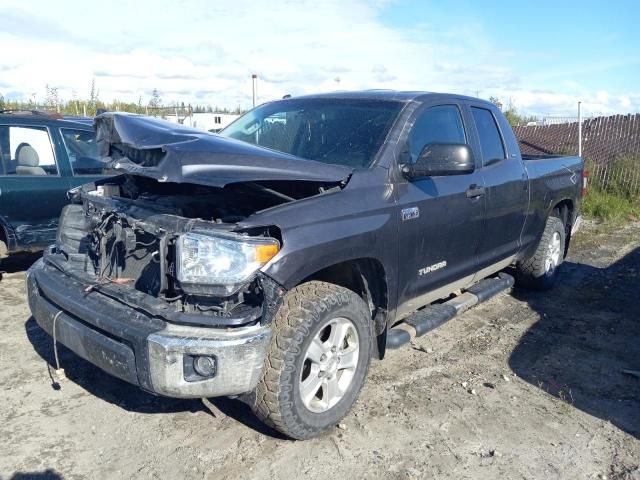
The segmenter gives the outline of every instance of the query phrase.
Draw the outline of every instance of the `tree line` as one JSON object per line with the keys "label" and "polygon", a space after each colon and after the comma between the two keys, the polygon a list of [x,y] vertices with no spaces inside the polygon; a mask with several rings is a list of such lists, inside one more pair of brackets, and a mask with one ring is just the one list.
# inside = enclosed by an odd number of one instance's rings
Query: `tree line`
{"label": "tree line", "polygon": [[164,103],[158,90],[154,88],[150,98],[145,102],[141,95],[137,102],[128,102],[117,100],[107,101],[101,100],[94,80],[91,84],[87,98],[82,99],[78,98],[74,94],[72,99],[64,99],[60,96],[58,87],[45,86],[45,99],[37,99],[35,95],[26,100],[12,100],[5,98],[0,91],[0,110],[41,110],[54,111],[64,115],[76,115],[95,116],[98,111],[117,111],[158,116],[164,116],[168,114],[173,114],[177,111],[179,116],[186,116],[192,113],[221,113],[240,114],[246,112],[238,106],[234,109],[223,107],[180,102]]}
{"label": "tree line", "polygon": [[506,107],[498,97],[490,96],[489,101],[497,106],[503,113],[511,126],[522,126],[526,125],[530,122],[534,122],[538,119],[534,116],[529,116],[520,114],[515,106],[514,100],[510,99]]}
{"label": "tree line", "polygon": [[[34,96],[26,100],[7,100],[0,91],[0,110],[36,110],[40,109],[59,112],[64,115],[76,115],[95,116],[99,110],[117,111],[158,116],[164,116],[177,112],[179,116],[186,116],[192,113],[218,113],[241,114],[246,112],[239,106],[234,109],[224,107],[187,103],[183,102],[163,103],[159,90],[154,88],[150,98],[145,102],[141,95],[136,102],[126,102],[115,99],[111,101],[103,101],[99,96],[99,92],[93,79],[86,99],[78,99],[75,95],[70,99],[62,99],[59,94],[59,88],[46,85],[44,101],[40,102]],[[513,126],[525,125],[530,122],[535,121],[536,117],[519,114],[512,99],[505,106],[499,98],[491,96],[489,100],[500,108],[509,122]]]}

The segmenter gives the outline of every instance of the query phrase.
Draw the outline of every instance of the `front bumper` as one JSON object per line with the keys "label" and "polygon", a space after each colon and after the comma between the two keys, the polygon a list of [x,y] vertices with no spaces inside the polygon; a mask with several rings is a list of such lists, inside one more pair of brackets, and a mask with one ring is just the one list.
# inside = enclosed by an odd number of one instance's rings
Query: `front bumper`
{"label": "front bumper", "polygon": [[[145,314],[97,291],[85,292],[86,285],[70,277],[41,259],[30,268],[27,275],[27,294],[31,311],[38,324],[52,336],[55,323],[56,339],[75,353],[108,373],[153,393],[176,398],[197,398],[243,394],[254,389],[259,379],[271,336],[271,327],[263,326],[236,327],[228,329],[175,325],[166,322],[160,318]],[[215,376],[195,378],[186,374],[185,364],[195,355],[215,356],[217,367]]]}

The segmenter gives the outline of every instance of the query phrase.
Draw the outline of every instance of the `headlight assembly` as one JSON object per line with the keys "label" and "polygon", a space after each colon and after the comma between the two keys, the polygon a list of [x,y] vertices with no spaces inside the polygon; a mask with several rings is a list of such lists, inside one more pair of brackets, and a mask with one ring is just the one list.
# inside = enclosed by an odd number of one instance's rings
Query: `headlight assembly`
{"label": "headlight assembly", "polygon": [[201,233],[186,233],[178,237],[176,253],[177,261],[177,278],[185,291],[192,291],[191,285],[225,286],[224,290],[228,294],[232,293],[236,287],[250,279],[253,274],[270,260],[278,253],[280,246],[276,239],[263,237],[246,237],[238,235],[212,235]]}

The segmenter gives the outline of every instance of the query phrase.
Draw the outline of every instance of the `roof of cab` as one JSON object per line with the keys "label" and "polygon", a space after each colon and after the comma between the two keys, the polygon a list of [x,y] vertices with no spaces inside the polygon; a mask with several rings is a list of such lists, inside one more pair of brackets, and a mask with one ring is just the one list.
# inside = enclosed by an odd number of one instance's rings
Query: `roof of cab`
{"label": "roof of cab", "polygon": [[425,100],[428,98],[440,97],[442,99],[451,99],[464,100],[490,104],[490,102],[482,99],[461,95],[449,93],[443,93],[424,91],[404,91],[385,89],[373,89],[371,90],[349,91],[339,91],[315,94],[304,95],[296,97],[291,97],[292,99],[299,98],[335,98],[358,99],[383,100],[387,100],[403,102],[410,102],[416,100]]}

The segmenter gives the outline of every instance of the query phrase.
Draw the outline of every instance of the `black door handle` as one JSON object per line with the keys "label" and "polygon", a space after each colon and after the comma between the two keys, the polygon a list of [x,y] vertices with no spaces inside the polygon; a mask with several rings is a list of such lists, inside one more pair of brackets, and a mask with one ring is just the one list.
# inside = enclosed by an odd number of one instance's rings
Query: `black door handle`
{"label": "black door handle", "polygon": [[466,192],[466,197],[469,198],[474,198],[479,197],[485,195],[485,188],[481,186],[474,184],[472,184]]}

